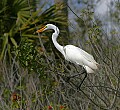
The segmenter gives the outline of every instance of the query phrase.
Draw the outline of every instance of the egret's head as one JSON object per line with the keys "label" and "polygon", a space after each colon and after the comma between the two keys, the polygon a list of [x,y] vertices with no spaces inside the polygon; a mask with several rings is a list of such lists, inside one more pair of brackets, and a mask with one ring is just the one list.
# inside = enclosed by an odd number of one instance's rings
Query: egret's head
{"label": "egret's head", "polygon": [[35,32],[39,33],[49,29],[54,29],[55,27],[55,25],[51,24],[47,24],[47,25],[40,29]]}

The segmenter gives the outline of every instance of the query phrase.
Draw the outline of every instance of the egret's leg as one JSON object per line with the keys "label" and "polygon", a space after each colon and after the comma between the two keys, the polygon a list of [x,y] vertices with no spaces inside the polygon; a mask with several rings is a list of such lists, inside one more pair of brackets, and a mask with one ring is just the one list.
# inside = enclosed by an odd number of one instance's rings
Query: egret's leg
{"label": "egret's leg", "polygon": [[83,83],[87,76],[87,72],[85,70],[84,74],[85,72],[85,75],[83,79],[79,85],[77,89],[79,89],[79,91],[82,84]]}
{"label": "egret's leg", "polygon": [[80,75],[85,73],[87,71],[83,70],[81,74],[81,72],[74,75],[68,76],[66,80],[67,83],[70,79]]}
{"label": "egret's leg", "polygon": [[[80,88],[87,76],[87,72],[85,71],[84,71],[80,74],[79,75],[86,73],[85,74],[85,75],[83,79],[79,85],[80,86],[78,86],[71,81],[69,81],[71,77],[66,77],[68,78],[68,82],[66,79],[66,82],[70,84],[72,87],[74,85],[79,91],[80,89]],[[79,74],[75,75],[74,76],[74,77],[78,75]],[[73,76],[72,77],[73,79]]]}
{"label": "egret's leg", "polygon": [[[59,74],[60,75],[60,77],[61,75],[65,82],[66,82],[70,84],[71,86],[71,84],[75,86],[76,88],[80,90],[80,88],[82,84],[86,78],[87,77],[87,73],[85,69],[82,71],[82,73],[81,72],[77,74],[70,76],[65,76],[63,77],[63,75]],[[76,84],[75,84],[71,81],[70,80],[70,79],[75,77],[79,75],[84,74],[85,72],[85,75],[83,79],[79,85],[80,86],[76,86]]]}

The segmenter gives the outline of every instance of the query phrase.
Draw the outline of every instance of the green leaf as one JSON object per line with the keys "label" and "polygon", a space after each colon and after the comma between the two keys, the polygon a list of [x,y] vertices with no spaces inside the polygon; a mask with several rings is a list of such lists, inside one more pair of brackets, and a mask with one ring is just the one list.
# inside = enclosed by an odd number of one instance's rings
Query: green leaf
{"label": "green leaf", "polygon": [[3,46],[2,51],[0,55],[0,61],[2,59],[7,45],[8,41],[8,33],[5,33],[3,37],[4,37],[3,40],[3,45],[2,43]]}
{"label": "green leaf", "polygon": [[17,43],[14,38],[10,37],[10,39],[13,44],[16,48],[18,47]]}

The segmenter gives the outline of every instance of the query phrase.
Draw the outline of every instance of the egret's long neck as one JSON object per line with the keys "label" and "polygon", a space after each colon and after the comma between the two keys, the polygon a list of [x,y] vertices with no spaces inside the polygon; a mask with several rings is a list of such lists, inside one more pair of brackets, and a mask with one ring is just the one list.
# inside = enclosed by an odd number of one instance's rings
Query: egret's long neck
{"label": "egret's long neck", "polygon": [[52,40],[56,48],[64,55],[63,46],[62,47],[59,43],[58,45],[57,38],[59,34],[59,30],[56,26],[54,29],[55,32],[52,34]]}

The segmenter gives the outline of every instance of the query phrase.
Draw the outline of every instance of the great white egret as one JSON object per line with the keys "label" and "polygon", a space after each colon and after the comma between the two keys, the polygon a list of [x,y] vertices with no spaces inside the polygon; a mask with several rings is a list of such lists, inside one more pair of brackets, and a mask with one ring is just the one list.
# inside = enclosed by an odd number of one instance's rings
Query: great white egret
{"label": "great white egret", "polygon": [[[86,73],[87,76],[87,73],[94,73],[94,72],[98,67],[99,64],[94,60],[93,56],[88,53],[85,51],[73,45],[70,45],[62,46],[57,42],[57,38],[59,34],[59,30],[58,27],[52,24],[47,24],[47,25],[40,29],[36,31],[38,33],[43,32],[43,31],[51,29],[55,31],[54,32],[52,35],[52,40],[54,44],[55,47],[62,53],[66,60],[76,64],[79,65],[83,66],[86,71],[83,72]],[[87,77],[86,75],[84,78],[84,80],[86,76]]]}

